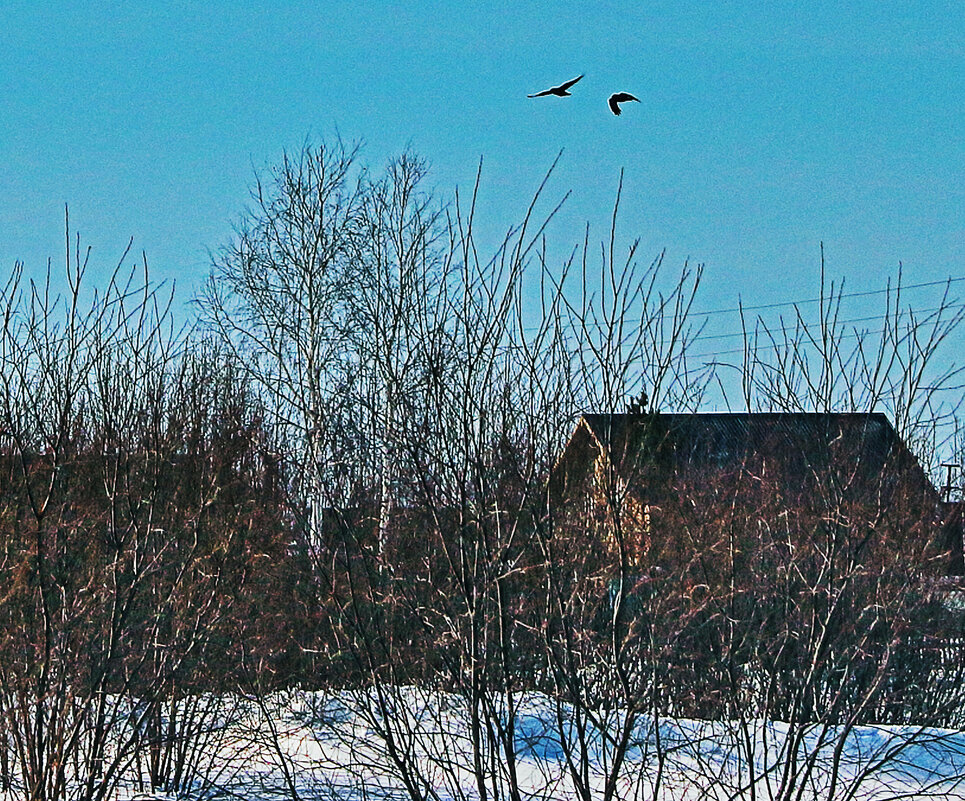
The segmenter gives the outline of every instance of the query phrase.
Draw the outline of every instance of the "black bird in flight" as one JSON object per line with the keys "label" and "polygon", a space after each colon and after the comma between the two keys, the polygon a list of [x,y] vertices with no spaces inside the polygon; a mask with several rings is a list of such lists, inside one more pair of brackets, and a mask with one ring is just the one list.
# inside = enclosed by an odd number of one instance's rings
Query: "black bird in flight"
{"label": "black bird in flight", "polygon": [[619,92],[611,95],[608,100],[608,104],[610,109],[614,115],[620,115],[621,111],[619,104],[624,102],[633,101],[640,102],[638,98],[626,92]]}
{"label": "black bird in flight", "polygon": [[582,79],[585,75],[581,75],[562,84],[534,94],[526,95],[531,98],[553,95],[561,97],[569,96],[572,94],[567,90]]}

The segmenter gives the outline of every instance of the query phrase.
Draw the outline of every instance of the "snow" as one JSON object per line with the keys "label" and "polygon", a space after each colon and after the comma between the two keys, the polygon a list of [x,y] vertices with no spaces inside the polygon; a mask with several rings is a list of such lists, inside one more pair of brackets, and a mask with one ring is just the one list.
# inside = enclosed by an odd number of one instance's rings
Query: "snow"
{"label": "snow", "polygon": [[[510,787],[518,786],[521,800],[542,799],[562,801],[581,798],[572,776],[582,776],[593,798],[602,798],[608,775],[614,781],[615,799],[698,800],[799,798],[868,801],[904,798],[965,798],[965,732],[894,726],[864,726],[845,731],[831,727],[793,728],[781,722],[672,720],[638,716],[629,722],[621,710],[597,710],[581,738],[576,711],[538,693],[487,700],[475,708],[458,695],[409,687],[381,687],[377,690],[328,692],[286,691],[260,700],[234,697],[206,707],[213,714],[189,790],[151,794],[127,775],[110,796],[117,800],[183,797],[368,801],[417,797],[445,801],[511,798]],[[515,710],[515,772],[496,733]],[[619,734],[625,726],[630,735],[621,760]]]}
{"label": "snow", "polygon": [[[251,744],[248,749],[235,749],[237,766],[220,788],[245,797],[291,796],[291,787],[303,798],[384,799],[409,797],[405,781],[422,797],[471,800],[481,797],[474,765],[471,707],[459,696],[404,687],[357,693],[285,693],[271,697],[258,715],[248,715],[233,724],[237,739]],[[653,798],[681,799],[772,798],[779,796],[794,732],[785,724],[765,721],[717,722],[639,718],[631,728],[630,746],[621,765],[613,736],[627,720],[621,711],[602,712],[579,746],[573,710],[532,693],[516,700],[515,728],[516,780],[523,798],[574,799],[578,797],[567,767],[567,752],[588,778],[595,795],[602,794],[608,771],[614,772],[619,799]],[[802,731],[796,775],[803,798],[877,799],[919,797],[965,798],[965,732],[890,726],[863,726],[844,733],[834,728],[813,726]],[[479,748],[487,794],[508,798],[511,781],[504,750],[492,751],[492,738],[484,738]],[[505,720],[506,699],[502,699],[500,719]]]}

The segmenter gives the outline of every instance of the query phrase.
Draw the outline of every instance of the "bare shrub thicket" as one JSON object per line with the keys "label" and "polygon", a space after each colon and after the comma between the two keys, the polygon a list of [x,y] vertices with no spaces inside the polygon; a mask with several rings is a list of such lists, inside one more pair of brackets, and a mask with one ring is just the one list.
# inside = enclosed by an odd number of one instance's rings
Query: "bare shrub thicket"
{"label": "bare shrub thicket", "polygon": [[[962,622],[953,587],[944,579],[961,545],[960,510],[945,503],[919,467],[935,472],[937,456],[960,404],[958,373],[946,345],[963,320],[961,307],[946,292],[938,307],[922,315],[905,306],[900,279],[886,290],[882,312],[869,331],[842,323],[843,289],[825,281],[822,258],[820,297],[815,314],[795,307],[792,320],[746,325],[742,377],[747,409],[784,412],[885,412],[914,454],[882,443],[879,425],[864,417],[851,420],[851,435],[829,417],[810,433],[786,431],[715,481],[678,470],[674,476],[665,536],[693,532],[695,561],[688,569],[707,595],[707,613],[699,628],[699,650],[711,657],[703,673],[715,676],[715,705],[729,722],[725,739],[745,771],[725,781],[729,793],[764,792],[773,799],[798,798],[803,791],[827,797],[851,797],[918,748],[925,752],[948,734],[929,727],[961,727]],[[860,767],[850,763],[845,745],[861,724],[904,724],[899,738],[869,749]],[[938,782],[929,790],[939,794],[950,785]],[[707,774],[720,785],[719,766]]]}
{"label": "bare shrub thicket", "polygon": [[[618,235],[619,189],[606,239],[598,248],[589,229],[562,260],[549,236],[558,206],[546,203],[548,176],[517,224],[490,250],[477,240],[477,191],[442,207],[426,189],[426,164],[407,153],[377,172],[365,168],[358,150],[337,142],[306,146],[255,180],[250,208],[221,252],[200,301],[202,336],[180,336],[146,270],[118,271],[101,294],[85,294],[82,253],[68,258],[66,298],[24,280],[19,265],[3,291],[0,614],[0,784],[17,797],[104,799],[122,785],[182,795],[235,790],[245,760],[270,790],[296,799],[307,793],[400,793],[412,799],[653,798],[684,792],[717,798],[855,797],[940,734],[936,726],[960,726],[962,654],[953,648],[960,624],[939,579],[949,564],[945,506],[907,450],[865,447],[873,418],[852,416],[864,433],[855,440],[833,413],[885,411],[927,467],[949,409],[939,402],[957,374],[942,367],[942,348],[962,319],[951,297],[924,317],[904,310],[899,289],[888,295],[880,332],[851,331],[840,323],[841,291],[824,282],[816,323],[800,311],[777,327],[745,321],[741,411],[807,413],[808,426],[774,426],[713,460],[681,448],[668,414],[700,410],[714,372],[691,361],[701,269],[685,265],[675,274]],[[861,725],[905,725],[855,765],[849,743]],[[593,427],[574,429],[585,411],[596,415]]]}
{"label": "bare shrub thicket", "polygon": [[102,292],[87,292],[84,281],[90,254],[81,252],[79,242],[68,250],[66,296],[53,295],[49,272],[44,283],[26,281],[18,264],[3,289],[0,349],[0,458],[4,475],[0,504],[3,522],[0,573],[0,784],[15,797],[102,799],[112,794],[122,778],[137,785],[183,791],[193,786],[202,759],[197,743],[220,729],[226,706],[200,701],[200,695],[228,687],[252,651],[273,662],[285,657],[283,630],[293,626],[291,603],[273,605],[286,616],[269,620],[273,596],[293,585],[282,513],[264,449],[265,429],[233,366],[213,347],[190,347],[172,326],[168,296],[150,284],[145,263],[129,271],[119,266]]}
{"label": "bare shrub thicket", "polygon": [[[696,410],[711,376],[687,358],[699,328],[689,317],[701,270],[668,279],[661,257],[641,268],[634,244],[621,259],[615,216],[598,262],[588,234],[563,264],[551,263],[545,234],[555,212],[538,217],[544,186],[521,221],[488,256],[475,239],[475,196],[443,211],[422,191],[423,165],[407,155],[375,177],[359,167],[357,151],[321,145],[288,159],[255,189],[256,207],[219,259],[205,302],[206,315],[235,347],[275,409],[299,481],[295,492],[315,567],[321,614],[318,648],[382,746],[359,745],[359,770],[388,768],[410,798],[446,794],[516,799],[534,791],[519,764],[533,737],[554,742],[561,771],[542,791],[562,783],[583,798],[646,797],[679,786],[680,738],[662,742],[663,718],[684,715],[731,721],[729,747],[746,770],[729,785],[735,794],[760,788],[789,799],[815,779],[818,761],[834,792],[851,792],[867,776],[836,786],[844,745],[854,726],[868,722],[948,723],[958,698],[945,669],[902,683],[920,626],[937,610],[933,583],[946,559],[934,536],[942,510],[932,493],[885,485],[894,465],[875,465],[876,474],[833,442],[773,441],[730,471],[689,473],[663,451],[658,412]],[[929,442],[921,426],[942,416],[935,402],[955,374],[935,370],[940,347],[961,319],[949,297],[931,316],[916,317],[890,294],[879,338],[837,324],[841,298],[822,281],[823,302],[816,328],[799,312],[792,326],[749,328],[741,373],[746,411],[886,411],[919,453]],[[602,461],[578,503],[559,493],[557,459],[581,411],[622,414],[630,400],[645,433],[629,462]],[[538,734],[518,718],[534,690],[556,701]],[[440,751],[439,730],[455,713],[459,720],[458,752]],[[787,733],[776,747],[758,725],[764,717],[786,721]],[[707,782],[724,787],[720,765],[703,763]],[[639,487],[660,487],[646,503]]]}

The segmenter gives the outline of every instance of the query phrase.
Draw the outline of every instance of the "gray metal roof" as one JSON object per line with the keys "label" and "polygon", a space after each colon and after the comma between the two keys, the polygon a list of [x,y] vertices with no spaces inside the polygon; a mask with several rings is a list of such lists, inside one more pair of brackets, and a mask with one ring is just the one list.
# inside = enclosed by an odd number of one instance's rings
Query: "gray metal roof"
{"label": "gray metal roof", "polygon": [[887,467],[914,471],[931,486],[930,482],[885,415],[881,413],[766,413],[629,414],[585,414],[583,419],[595,438],[614,455],[624,459],[638,451],[660,449],[672,454],[674,459],[718,465],[739,460],[753,453],[764,454],[789,448],[819,462],[833,449],[837,452],[846,452],[862,462],[866,471],[875,473]]}

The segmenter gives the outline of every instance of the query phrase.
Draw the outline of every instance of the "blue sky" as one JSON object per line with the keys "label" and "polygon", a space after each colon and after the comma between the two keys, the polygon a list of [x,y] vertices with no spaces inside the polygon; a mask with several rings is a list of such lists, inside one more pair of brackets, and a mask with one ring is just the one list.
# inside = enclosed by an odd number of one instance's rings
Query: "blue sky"
{"label": "blue sky", "polygon": [[[585,3],[225,3],[0,2],[0,264],[4,272],[21,259],[32,276],[63,252],[63,205],[69,203],[73,226],[94,249],[95,278],[112,267],[129,238],[146,252],[156,278],[176,279],[185,300],[208,271],[207,252],[225,241],[245,203],[252,173],[310,137],[365,141],[364,159],[376,167],[407,146],[428,159],[439,195],[470,188],[480,156],[484,161],[481,214],[492,237],[517,220],[557,151],[565,151],[547,199],[573,193],[549,235],[564,251],[590,221],[592,241],[604,238],[620,169],[625,170],[622,234],[640,238],[643,261],[665,248],[669,268],[689,259],[707,266],[701,309],[785,301],[814,296],[822,240],[830,273],[855,291],[878,289],[903,261],[907,283],[965,274],[965,2]],[[525,95],[585,72],[570,98],[527,99]],[[617,119],[606,109],[606,97],[619,89],[640,97]],[[935,298],[924,290],[910,299],[927,307]]]}

